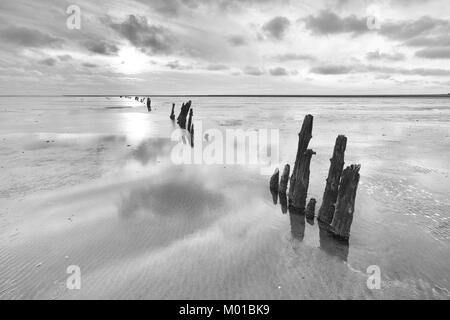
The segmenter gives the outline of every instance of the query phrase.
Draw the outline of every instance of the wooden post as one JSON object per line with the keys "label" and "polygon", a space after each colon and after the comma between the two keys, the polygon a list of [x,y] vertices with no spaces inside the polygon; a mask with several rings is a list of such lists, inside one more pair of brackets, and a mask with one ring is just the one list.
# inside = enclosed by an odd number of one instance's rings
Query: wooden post
{"label": "wooden post", "polygon": [[[293,207],[299,209],[304,210],[306,205],[307,194],[309,185],[310,169],[310,165],[311,159],[315,153],[312,149],[307,149],[304,153],[298,166],[298,169],[295,178],[295,185],[292,198],[290,196],[290,200]],[[292,178],[291,181],[292,184]]]}
{"label": "wooden post", "polygon": [[282,194],[286,195],[287,188],[289,177],[290,169],[290,165],[288,164],[286,164],[283,171],[280,182],[279,187],[279,193]]}
{"label": "wooden post", "polygon": [[356,194],[360,176],[359,172],[361,165],[350,165],[343,171],[339,187],[336,206],[331,226],[331,230],[334,235],[341,239],[348,240],[350,236],[350,230],[353,218],[354,209]]}
{"label": "wooden post", "polygon": [[151,110],[151,99],[149,98],[147,98],[147,107],[149,113]]}
{"label": "wooden post", "polygon": [[173,103],[172,106],[171,115],[170,113],[170,118],[173,122],[175,119],[175,112],[174,114],[175,103]]}
{"label": "wooden post", "polygon": [[290,181],[289,192],[289,199],[291,200],[294,195],[294,190],[296,183],[296,179],[298,175],[299,164],[304,156],[309,144],[310,140],[312,137],[313,119],[313,115],[306,115],[303,122],[301,130],[299,134],[299,138],[297,151],[296,158],[295,162]]}
{"label": "wooden post", "polygon": [[192,131],[191,130],[191,128],[193,113],[193,109],[191,108],[189,112],[188,125],[187,124],[188,132]]}
{"label": "wooden post", "polygon": [[319,210],[318,216],[318,220],[325,223],[329,224],[332,222],[335,209],[336,201],[337,201],[339,184],[342,172],[344,165],[344,158],[346,147],[347,142],[347,138],[343,135],[339,135],[336,140],[332,157],[330,160],[330,166],[328,176],[326,180],[326,185],[323,197],[322,204]]}
{"label": "wooden post", "polygon": [[286,193],[278,193],[279,198],[281,207],[281,210],[283,214],[286,214],[288,210],[288,206]]}
{"label": "wooden post", "polygon": [[306,211],[306,218],[309,219],[314,219],[315,215],[316,198],[311,198],[307,206]]}
{"label": "wooden post", "polygon": [[192,124],[190,130],[190,138],[191,146],[193,149],[194,145],[194,124]]}
{"label": "wooden post", "polygon": [[272,196],[273,204],[276,205],[277,205],[278,199],[278,192],[276,192],[272,190],[270,190]]}
{"label": "wooden post", "polygon": [[177,122],[182,129],[186,129],[186,118],[188,114],[192,102],[190,100],[186,103],[183,103],[181,108],[180,113],[177,119]]}
{"label": "wooden post", "polygon": [[270,190],[273,192],[278,192],[279,188],[279,169],[277,168],[276,167],[275,171],[270,180]]}
{"label": "wooden post", "polygon": [[301,241],[304,239],[305,229],[306,224],[305,223],[305,217],[304,212],[300,212],[290,206],[289,209],[289,213],[291,229],[291,233],[293,237],[294,238]]}

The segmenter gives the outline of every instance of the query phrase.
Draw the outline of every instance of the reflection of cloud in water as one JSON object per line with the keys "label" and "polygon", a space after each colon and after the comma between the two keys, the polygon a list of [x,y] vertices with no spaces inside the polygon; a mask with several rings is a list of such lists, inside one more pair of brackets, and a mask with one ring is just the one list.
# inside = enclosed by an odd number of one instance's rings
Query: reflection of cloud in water
{"label": "reflection of cloud in water", "polygon": [[169,155],[171,148],[172,143],[170,139],[164,138],[151,138],[153,139],[148,139],[141,142],[135,150],[131,154],[131,158],[132,158],[138,161],[143,165],[147,165],[149,163],[155,163],[158,158],[165,155]]}
{"label": "reflection of cloud in water", "polygon": [[225,204],[224,195],[218,191],[207,188],[205,185],[196,175],[177,172],[172,172],[165,175],[163,181],[150,182],[149,184],[133,190],[123,199],[119,207],[119,212],[121,216],[126,217],[134,215],[138,212],[149,212],[162,216],[185,215],[191,217],[199,216],[207,212],[217,211],[217,209]]}

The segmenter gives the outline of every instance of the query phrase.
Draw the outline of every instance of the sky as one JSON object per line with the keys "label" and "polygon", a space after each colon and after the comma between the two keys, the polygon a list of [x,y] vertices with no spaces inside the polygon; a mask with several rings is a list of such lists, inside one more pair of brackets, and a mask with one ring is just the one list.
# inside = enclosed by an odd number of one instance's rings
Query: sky
{"label": "sky", "polygon": [[128,94],[132,95],[159,94],[399,94],[450,93],[450,0],[319,0],[312,1],[290,0],[79,0],[1,0],[0,5],[0,94]]}

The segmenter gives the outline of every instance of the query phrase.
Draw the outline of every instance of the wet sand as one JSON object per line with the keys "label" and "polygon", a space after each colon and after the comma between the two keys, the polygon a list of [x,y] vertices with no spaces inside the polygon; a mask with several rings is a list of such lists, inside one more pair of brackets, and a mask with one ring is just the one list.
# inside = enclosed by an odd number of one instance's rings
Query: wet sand
{"label": "wet sand", "polygon": [[[423,99],[213,98],[194,98],[194,114],[207,128],[280,129],[281,163],[294,163],[298,131],[305,114],[310,113],[316,117],[310,146],[318,153],[312,160],[309,196],[315,197],[320,205],[335,137],[344,133],[349,139],[345,164],[362,163],[361,177],[349,247],[339,244],[319,229],[316,221],[312,225],[301,216],[282,213],[280,205],[274,205],[268,186],[268,177],[260,175],[258,167],[231,165],[174,165],[169,156],[175,143],[169,140],[174,127],[169,118],[171,103],[177,102],[177,110],[184,99],[155,98],[153,111],[148,114],[144,105],[133,100],[114,98],[63,97],[56,98],[0,98],[0,138],[2,142],[0,164],[0,299],[314,299],[448,299],[450,287],[450,198],[449,193],[450,99]],[[80,290],[66,289],[67,268],[70,264],[81,267],[82,285]],[[366,268],[377,264],[381,270],[381,290],[368,290]]]}

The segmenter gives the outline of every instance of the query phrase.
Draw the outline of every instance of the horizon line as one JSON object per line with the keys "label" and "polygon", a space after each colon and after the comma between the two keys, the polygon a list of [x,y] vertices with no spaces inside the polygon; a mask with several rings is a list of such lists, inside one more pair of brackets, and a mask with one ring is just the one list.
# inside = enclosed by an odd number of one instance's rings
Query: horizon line
{"label": "horizon line", "polygon": [[138,96],[139,97],[251,97],[256,98],[260,97],[287,98],[328,98],[350,98],[354,97],[369,98],[373,97],[378,98],[387,97],[385,98],[404,97],[421,97],[450,98],[450,93],[445,94],[152,94],[79,94],[63,94],[57,95],[35,94],[24,95],[18,94],[0,94],[0,97],[128,97],[126,96],[134,97]]}

